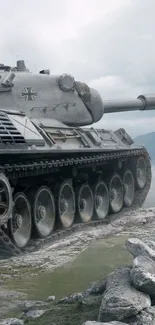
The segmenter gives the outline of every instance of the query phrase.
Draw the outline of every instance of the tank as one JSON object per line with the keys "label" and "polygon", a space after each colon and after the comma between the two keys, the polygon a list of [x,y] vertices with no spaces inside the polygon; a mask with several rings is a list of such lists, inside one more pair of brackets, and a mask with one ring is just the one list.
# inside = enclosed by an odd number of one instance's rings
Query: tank
{"label": "tank", "polygon": [[100,120],[105,113],[125,111],[155,109],[155,96],[140,95],[137,99],[126,101],[103,101],[99,93],[84,83],[74,80],[73,76],[66,74],[56,76],[50,75],[50,70],[42,70],[38,73],[30,73],[23,61],[18,61],[16,68],[0,64],[0,154],[1,158],[0,165],[0,253],[1,257],[21,254],[34,251],[44,244],[67,235],[85,226],[92,226],[112,222],[111,214],[118,218],[123,213],[134,210],[142,206],[150,189],[151,181],[151,164],[149,155],[145,147],[134,144],[129,134],[122,128],[116,130],[96,129],[91,125]]}

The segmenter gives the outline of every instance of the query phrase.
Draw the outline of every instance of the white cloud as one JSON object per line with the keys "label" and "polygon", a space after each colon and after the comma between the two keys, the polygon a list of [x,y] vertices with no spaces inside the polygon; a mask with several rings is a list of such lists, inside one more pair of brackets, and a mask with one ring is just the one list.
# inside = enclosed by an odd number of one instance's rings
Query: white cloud
{"label": "white cloud", "polygon": [[89,82],[89,86],[98,90],[104,99],[114,99],[127,97],[131,96],[131,95],[136,97],[137,96],[139,95],[139,89],[135,88],[133,88],[133,86],[125,81],[121,76],[114,76],[110,75],[110,76],[101,77],[98,79],[94,79]]}
{"label": "white cloud", "polygon": [[[28,0],[25,2],[18,0],[8,0],[1,3],[1,13],[0,27],[1,31],[0,52],[0,61],[14,66],[17,59],[25,59],[26,63],[30,70],[35,72],[45,68],[50,68],[52,74],[56,74],[66,72],[73,74],[76,79],[85,81],[100,91],[104,99],[135,97],[143,93],[155,93],[155,21],[154,17],[155,7],[155,0],[56,0]],[[154,130],[153,118],[155,118],[155,112],[145,112],[143,113],[130,113],[106,116],[106,124],[105,121],[105,115],[100,123],[109,126],[123,123],[126,127],[135,132],[134,120],[137,124],[136,131],[140,133],[147,129],[145,117],[150,125],[150,131]]]}
{"label": "white cloud", "polygon": [[4,40],[6,35],[11,38],[11,34],[15,34],[15,36],[27,34],[31,40],[32,35],[42,46],[47,46],[51,50],[53,45],[52,42],[61,44],[62,41],[72,38],[80,37],[81,28],[103,19],[108,14],[117,10],[123,6],[127,6],[130,2],[130,0],[126,0],[125,5],[123,0],[101,0],[78,0],[78,2],[75,0],[53,0],[28,0],[25,2],[18,0],[9,0],[1,4],[1,11],[7,14],[7,25],[6,22],[6,16],[5,14],[1,16],[0,26],[3,27],[4,33]]}

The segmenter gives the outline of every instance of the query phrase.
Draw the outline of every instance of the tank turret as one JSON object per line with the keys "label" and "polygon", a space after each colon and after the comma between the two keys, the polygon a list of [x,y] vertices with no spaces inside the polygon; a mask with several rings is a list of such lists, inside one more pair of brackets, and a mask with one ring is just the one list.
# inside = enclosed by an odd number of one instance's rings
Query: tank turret
{"label": "tank turret", "polygon": [[36,74],[30,73],[26,66],[24,61],[22,60],[17,61],[17,66],[13,68],[2,64],[0,66],[0,107],[7,110],[18,110],[26,114],[30,118],[36,118],[41,121],[48,118],[48,120],[55,119],[69,126],[80,126],[89,125],[100,120],[102,118],[104,111],[103,101],[99,93],[95,90],[90,88],[84,83],[75,81],[74,77],[68,74],[56,75],[58,76],[50,75],[49,69],[40,71]]}
{"label": "tank turret", "polygon": [[112,113],[125,111],[144,110],[151,110],[155,109],[155,96],[153,95],[140,96],[135,100],[131,100],[103,101],[98,91],[89,87],[87,84],[75,80],[73,76],[69,74],[56,75],[50,75],[50,70],[48,69],[41,70],[37,73],[31,73],[26,67],[24,60],[18,60],[16,67],[11,68],[9,65],[0,64],[0,107],[4,110],[17,110],[26,114],[29,118],[37,120],[39,124],[44,121],[50,125],[52,125],[54,119],[69,126],[83,126],[90,125],[98,121],[102,118],[104,113]]}

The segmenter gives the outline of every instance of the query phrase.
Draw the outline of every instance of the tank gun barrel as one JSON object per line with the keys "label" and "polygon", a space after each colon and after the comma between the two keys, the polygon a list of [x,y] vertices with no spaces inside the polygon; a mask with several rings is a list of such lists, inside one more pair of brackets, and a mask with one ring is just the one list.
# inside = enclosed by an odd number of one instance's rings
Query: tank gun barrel
{"label": "tank gun barrel", "polygon": [[155,95],[141,95],[136,98],[138,99],[132,100],[116,100],[104,101],[104,113],[113,113],[130,111],[145,110],[155,110]]}

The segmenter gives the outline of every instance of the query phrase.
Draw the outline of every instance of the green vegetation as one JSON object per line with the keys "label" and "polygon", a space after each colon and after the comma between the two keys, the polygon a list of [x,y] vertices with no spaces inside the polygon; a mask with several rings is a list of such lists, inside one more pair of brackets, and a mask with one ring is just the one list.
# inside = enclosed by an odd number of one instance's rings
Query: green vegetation
{"label": "green vegetation", "polygon": [[97,320],[100,306],[102,297],[101,296],[97,296],[95,297],[90,297],[86,299],[85,298],[83,302],[79,302],[72,304],[55,304],[51,307],[50,311],[48,311],[43,315],[37,319],[27,319],[24,324],[33,325],[45,325],[49,324],[51,325],[56,324],[63,325],[82,325],[85,321],[90,320]]}

